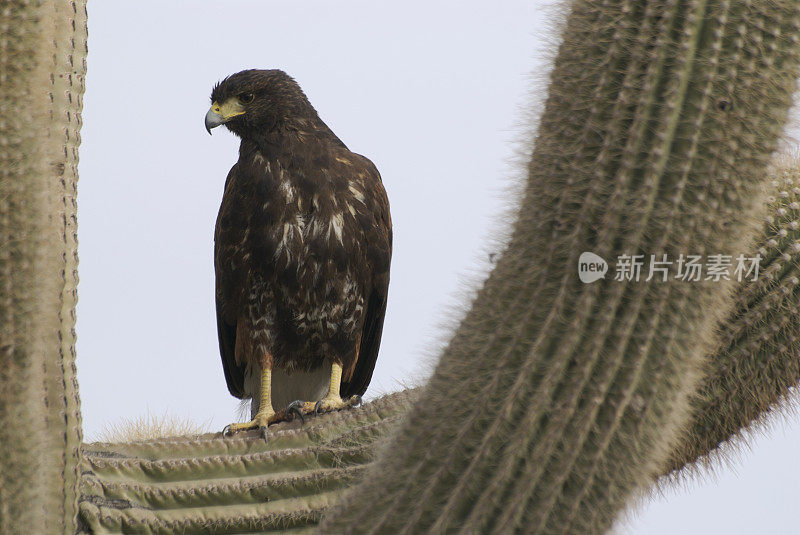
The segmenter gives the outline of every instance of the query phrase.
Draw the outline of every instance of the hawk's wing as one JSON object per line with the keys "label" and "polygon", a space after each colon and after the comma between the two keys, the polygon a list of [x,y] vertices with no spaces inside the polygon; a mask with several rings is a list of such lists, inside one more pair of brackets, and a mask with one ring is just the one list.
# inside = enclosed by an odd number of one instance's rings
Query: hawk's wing
{"label": "hawk's wing", "polygon": [[386,283],[373,290],[367,302],[366,317],[362,333],[362,339],[357,362],[352,376],[349,381],[343,381],[341,387],[341,394],[344,399],[353,395],[363,395],[369,384],[374,370],[381,338],[387,300],[388,277],[386,277]]}
{"label": "hawk's wing", "polygon": [[245,365],[241,365],[237,363],[235,358],[236,336],[236,324],[232,325],[226,322],[223,318],[221,312],[220,296],[217,293],[216,302],[216,309],[217,325],[219,345],[227,387],[232,395],[240,399],[244,397],[244,383]]}
{"label": "hawk's wing", "polygon": [[231,169],[226,180],[224,193],[215,229],[215,291],[216,313],[219,347],[227,386],[231,394],[239,399],[244,397],[244,377],[246,369],[246,362],[237,362],[236,355],[237,315],[243,286],[242,276],[241,247],[244,232],[247,227],[246,210],[234,210],[237,201],[236,174],[240,171],[237,163]]}
{"label": "hawk's wing", "polygon": [[361,157],[367,163],[369,183],[364,184],[364,191],[372,193],[371,200],[374,217],[371,225],[364,229],[368,264],[372,274],[371,287],[365,295],[365,316],[359,352],[352,376],[341,384],[341,395],[345,398],[354,395],[363,395],[369,385],[374,369],[380,344],[387,302],[392,244],[392,227],[388,201],[380,176],[376,168],[368,159]]}

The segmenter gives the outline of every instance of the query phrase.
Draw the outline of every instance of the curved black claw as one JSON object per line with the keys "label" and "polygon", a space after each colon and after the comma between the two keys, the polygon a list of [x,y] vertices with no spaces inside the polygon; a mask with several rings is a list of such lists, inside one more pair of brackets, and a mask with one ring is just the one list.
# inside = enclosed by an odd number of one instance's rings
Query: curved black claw
{"label": "curved black claw", "polygon": [[319,409],[321,405],[322,401],[323,400],[319,400],[315,403],[314,410],[314,415],[317,416],[319,415]]}
{"label": "curved black claw", "polygon": [[266,426],[260,426],[258,429],[260,432],[264,440],[267,441],[268,437],[268,427]]}
{"label": "curved black claw", "polygon": [[304,423],[305,419],[304,415],[302,411],[303,401],[301,400],[295,400],[286,407],[287,415],[295,415],[299,417],[302,423]]}
{"label": "curved black claw", "polygon": [[234,434],[230,431],[231,424],[229,424],[225,426],[222,431],[222,437],[231,436]]}

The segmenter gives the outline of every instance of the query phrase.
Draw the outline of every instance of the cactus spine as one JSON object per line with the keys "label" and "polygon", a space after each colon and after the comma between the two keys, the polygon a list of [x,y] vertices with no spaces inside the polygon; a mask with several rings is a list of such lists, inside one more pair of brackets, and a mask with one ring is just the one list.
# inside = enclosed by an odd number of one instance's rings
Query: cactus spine
{"label": "cactus spine", "polygon": [[86,51],[85,3],[81,2],[11,1],[0,12],[0,232],[0,438],[0,533],[43,533],[72,532],[76,526],[79,448],[81,442],[79,404],[74,365],[74,316],[77,276],[75,199],[76,169]]}
{"label": "cactus spine", "polygon": [[740,440],[740,432],[750,425],[764,420],[769,412],[790,396],[791,389],[800,383],[800,318],[797,313],[800,307],[800,162],[796,159],[784,159],[767,175],[773,179],[768,189],[768,216],[756,248],[762,257],[761,266],[762,274],[757,281],[743,284],[735,291],[735,308],[721,327],[720,340],[708,363],[709,371],[692,403],[692,417],[684,437],[668,461],[665,472],[673,472],[693,463],[705,464],[715,458],[712,454],[723,442]]}
{"label": "cactus spine", "polygon": [[367,477],[323,524],[323,531],[333,533],[407,533],[457,531],[484,533],[603,533],[633,493],[650,482],[670,454],[689,415],[689,401],[713,344],[712,330],[728,309],[729,284],[717,282],[624,282],[607,279],[583,285],[575,273],[579,255],[588,250],[610,260],[623,255],[735,254],[746,252],[761,206],[758,193],[766,164],[784,125],[798,70],[800,20],[797,3],[749,1],[595,2],[573,1],[528,170],[528,182],[509,245],[445,351],[434,376],[400,430]]}

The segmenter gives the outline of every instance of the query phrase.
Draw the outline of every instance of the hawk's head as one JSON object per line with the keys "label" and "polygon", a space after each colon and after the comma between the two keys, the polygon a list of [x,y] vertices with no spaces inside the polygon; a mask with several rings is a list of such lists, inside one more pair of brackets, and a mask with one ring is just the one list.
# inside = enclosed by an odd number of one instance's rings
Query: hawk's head
{"label": "hawk's head", "polygon": [[252,69],[239,72],[224,79],[213,88],[211,96],[212,105],[205,117],[205,127],[211,134],[211,129],[223,124],[232,132],[241,138],[270,131],[280,125],[303,129],[318,116],[296,81],[281,70],[258,70]]}

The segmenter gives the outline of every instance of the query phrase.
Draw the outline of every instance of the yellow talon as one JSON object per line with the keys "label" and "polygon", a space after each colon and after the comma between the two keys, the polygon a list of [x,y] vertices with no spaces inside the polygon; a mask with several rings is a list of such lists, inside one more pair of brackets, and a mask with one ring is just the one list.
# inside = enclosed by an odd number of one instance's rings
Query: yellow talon
{"label": "yellow talon", "polygon": [[261,393],[259,409],[254,418],[250,422],[242,423],[234,423],[230,424],[223,430],[223,434],[232,434],[241,431],[268,427],[269,425],[285,419],[285,415],[280,415],[275,412],[272,406],[271,399],[271,368],[264,367],[262,376]]}
{"label": "yellow talon", "polygon": [[242,423],[235,423],[229,424],[226,428],[226,434],[232,434],[241,431],[261,428],[266,427],[281,420],[278,414],[269,405],[269,410],[259,411],[254,418],[250,422]]}
{"label": "yellow talon", "polygon": [[331,376],[329,390],[325,397],[315,402],[306,401],[302,403],[301,411],[305,414],[315,414],[334,411],[352,407],[358,405],[361,401],[360,396],[353,396],[345,401],[340,396],[340,388],[342,372],[341,364],[333,363],[331,369]]}
{"label": "yellow talon", "polygon": [[356,406],[361,402],[361,398],[357,395],[351,396],[347,401],[338,396],[331,396],[329,395],[314,404],[314,412],[319,413],[330,412]]}
{"label": "yellow talon", "polygon": [[[261,392],[259,410],[251,422],[229,424],[222,432],[226,435],[236,433],[240,431],[256,429],[265,429],[272,424],[289,419],[292,411],[282,410],[279,414],[274,411],[271,400],[271,368],[265,367],[262,375]],[[344,401],[340,395],[340,388],[342,372],[342,366],[336,363],[332,363],[329,391],[326,396],[317,402],[310,401],[294,402],[294,407],[300,414],[315,414],[334,411],[352,407],[358,405],[361,401],[361,397],[356,395]]]}

